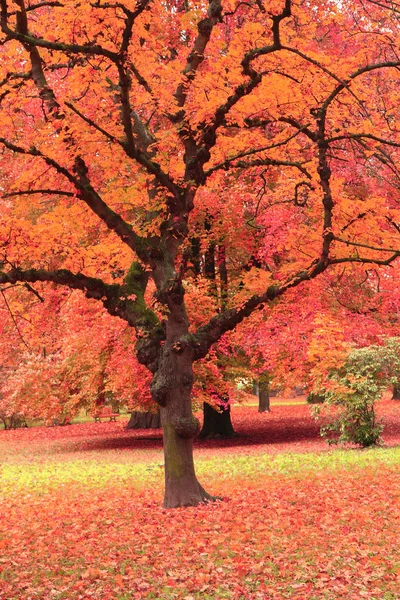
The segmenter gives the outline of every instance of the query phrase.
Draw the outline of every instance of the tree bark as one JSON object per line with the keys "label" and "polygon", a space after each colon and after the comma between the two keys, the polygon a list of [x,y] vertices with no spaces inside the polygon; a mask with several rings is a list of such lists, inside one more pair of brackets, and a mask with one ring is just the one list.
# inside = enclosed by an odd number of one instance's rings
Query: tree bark
{"label": "tree bark", "polygon": [[164,507],[169,508],[184,506],[194,506],[214,498],[205,491],[196,478],[193,457],[193,438],[198,434],[200,427],[199,420],[193,416],[191,395],[194,379],[193,371],[194,353],[192,345],[181,340],[188,339],[189,327],[184,301],[184,290],[182,284],[177,284],[172,288],[167,288],[166,301],[169,311],[165,332],[166,340],[160,350],[156,371],[153,376],[151,387],[152,398],[159,404],[164,441],[165,486]]}
{"label": "tree bark", "polygon": [[258,412],[261,413],[266,412],[270,412],[270,404],[269,387],[268,383],[259,383],[258,388],[258,395],[259,401]]}
{"label": "tree bark", "polygon": [[395,384],[393,387],[393,392],[392,399],[395,400],[400,400],[400,384]]}
{"label": "tree bark", "polygon": [[[164,508],[172,508],[184,506],[195,506],[204,502],[214,500],[204,489],[198,481],[195,474],[193,456],[193,438],[191,433],[186,437],[182,431],[186,427],[193,432],[194,426],[198,428],[195,417],[175,417],[182,411],[174,409],[170,405],[167,409],[161,409],[163,426],[165,471],[165,485]],[[177,421],[184,427],[179,432],[176,426]]]}
{"label": "tree bark", "polygon": [[230,405],[220,405],[221,412],[219,412],[207,403],[204,403],[203,408],[203,416],[204,414],[203,426],[199,435],[200,439],[231,438],[235,436],[235,432],[232,425],[231,418]]}
{"label": "tree bark", "polygon": [[161,428],[161,423],[160,414],[158,410],[157,413],[138,411],[132,411],[130,419],[125,429],[157,429]]}
{"label": "tree bark", "polygon": [[[193,439],[198,432],[200,427],[198,419],[194,417],[192,410],[191,391],[191,385],[178,385],[168,393],[169,397],[165,406],[160,409],[164,441],[165,487],[164,508],[172,508],[183,506],[195,506],[206,501],[215,499],[205,491],[198,481],[195,474],[193,455]],[[192,369],[191,361],[188,366]],[[175,371],[175,373],[182,373],[182,371]],[[186,379],[181,376],[181,381]]]}

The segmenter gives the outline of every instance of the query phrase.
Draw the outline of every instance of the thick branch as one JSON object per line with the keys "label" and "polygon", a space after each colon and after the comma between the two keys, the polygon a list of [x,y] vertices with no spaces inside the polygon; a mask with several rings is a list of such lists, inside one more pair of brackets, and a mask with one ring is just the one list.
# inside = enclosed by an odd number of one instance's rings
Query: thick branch
{"label": "thick branch", "polygon": [[84,292],[87,297],[99,300],[115,293],[119,286],[117,284],[111,285],[105,284],[102,280],[86,276],[81,273],[75,274],[66,269],[62,269],[54,271],[49,271],[42,269],[32,269],[22,270],[18,268],[14,268],[7,272],[0,271],[0,284],[8,283],[13,284],[20,282],[28,283],[43,282],[50,282],[66,286],[72,289],[78,289]]}
{"label": "thick branch", "polygon": [[279,28],[282,20],[290,16],[291,0],[286,0],[284,8],[280,14],[272,16],[273,23],[272,27],[273,43],[269,46],[254,49],[248,52],[244,57],[241,63],[243,74],[248,80],[238,86],[228,98],[225,103],[219,106],[210,122],[200,124],[199,129],[202,133],[196,154],[192,161],[203,166],[211,158],[210,150],[215,146],[217,139],[217,131],[225,122],[226,117],[233,107],[244,97],[250,94],[262,81],[263,74],[256,71],[251,64],[254,59],[260,56],[265,56],[281,49]]}
{"label": "thick branch", "polygon": [[150,4],[150,0],[139,0],[136,5],[136,9],[133,11],[128,10],[127,8],[122,6],[126,16],[125,24],[125,28],[122,37],[122,41],[120,49],[120,55],[123,56],[127,53],[132,35],[133,26],[136,19],[148,6]]}
{"label": "thick branch", "polygon": [[[41,57],[38,50],[35,45],[28,44],[27,42],[21,42],[25,49],[29,53],[31,64],[33,81],[38,89],[40,97],[48,107],[50,113],[57,119],[63,119],[64,115],[60,109],[60,106],[56,99],[54,92],[48,85],[44,74]],[[24,0],[16,0],[16,4],[21,8],[16,14],[17,26],[17,31],[22,34],[28,36],[28,23]]]}
{"label": "thick branch", "polygon": [[206,356],[211,346],[220,339],[223,334],[234,329],[241,322],[258,308],[263,308],[264,304],[268,304],[275,299],[281,296],[289,289],[297,286],[303,282],[313,279],[327,269],[328,265],[324,260],[316,260],[311,263],[309,268],[296,274],[281,285],[271,285],[262,295],[254,295],[239,307],[229,309],[210,319],[209,323],[204,326],[200,327],[190,341],[193,347],[196,360]]}
{"label": "thick branch", "polygon": [[[400,251],[396,251],[387,259],[377,259],[361,257],[350,257],[331,259],[327,262],[321,259],[313,261],[308,269],[298,273],[283,284],[279,286],[270,286],[263,294],[250,297],[244,304],[239,307],[230,309],[212,318],[208,324],[199,328],[195,335],[191,336],[189,342],[194,349],[195,360],[204,358],[213,344],[221,338],[223,334],[234,329],[241,322],[258,308],[263,308],[264,304],[268,304],[275,299],[283,295],[287,290],[297,286],[306,281],[312,280],[323,272],[331,265],[350,263],[375,264],[382,266],[387,266],[394,262],[400,255]],[[181,343],[185,343],[184,339]]]}
{"label": "thick branch", "polygon": [[145,256],[143,256],[143,239],[133,231],[131,226],[126,222],[105,203],[91,185],[88,176],[88,170],[83,160],[79,157],[76,158],[74,168],[75,175],[54,160],[44,154],[34,147],[27,149],[16,145],[0,137],[0,142],[7,148],[15,153],[29,156],[38,157],[62,175],[76,188],[78,197],[82,199],[93,212],[106,224],[108,228],[116,233],[122,241],[138,254],[141,258],[145,260]]}
{"label": "thick branch", "polygon": [[[211,36],[212,31],[216,24],[221,21],[222,7],[220,0],[210,0],[207,17],[198,23],[198,34],[191,51],[187,59],[187,62],[183,71],[183,78],[175,93],[175,97],[177,101],[178,107],[182,108],[185,104],[188,91],[188,84],[194,79],[197,69],[204,59],[204,53]],[[183,115],[176,117],[175,122],[183,121]]]}
{"label": "thick branch", "polygon": [[135,279],[135,274],[127,277],[123,284],[107,284],[100,279],[86,276],[82,273],[74,273],[66,269],[61,269],[53,271],[49,271],[42,269],[31,269],[23,270],[16,267],[7,272],[0,271],[0,284],[15,284],[19,282],[28,284],[39,282],[49,282],[65,286],[71,289],[82,291],[87,298],[99,300],[110,314],[122,318],[135,328],[145,330],[148,334],[158,323],[158,319],[154,313],[146,307],[142,300],[143,283],[142,272]]}

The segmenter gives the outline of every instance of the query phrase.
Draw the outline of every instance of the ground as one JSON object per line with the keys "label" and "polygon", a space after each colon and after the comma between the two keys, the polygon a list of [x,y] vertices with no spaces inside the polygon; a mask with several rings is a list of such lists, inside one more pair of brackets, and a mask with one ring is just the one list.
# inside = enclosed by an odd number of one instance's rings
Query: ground
{"label": "ground", "polygon": [[230,440],[197,441],[195,452],[198,475],[208,491],[223,497],[223,501],[195,508],[162,510],[163,464],[160,432],[123,431],[123,422],[78,424],[70,426],[0,432],[1,475],[0,480],[0,600],[132,600],[136,599],[179,600],[274,600],[399,599],[400,577],[400,403],[385,400],[377,407],[386,424],[384,448],[368,450],[330,448],[322,441],[305,405],[272,406],[272,413],[257,414],[257,407],[233,407],[234,428],[243,436]]}

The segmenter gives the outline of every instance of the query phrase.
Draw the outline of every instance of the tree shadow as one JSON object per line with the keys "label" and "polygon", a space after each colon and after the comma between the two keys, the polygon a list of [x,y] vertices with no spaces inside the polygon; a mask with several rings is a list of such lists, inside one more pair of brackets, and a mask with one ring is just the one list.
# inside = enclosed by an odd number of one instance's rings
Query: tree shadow
{"label": "tree shadow", "polygon": [[[316,441],[321,440],[319,433],[319,426],[304,419],[297,419],[288,417],[287,419],[279,419],[279,421],[265,421],[258,423],[250,423],[248,428],[242,424],[238,426],[236,436],[229,438],[218,438],[202,440],[197,437],[194,441],[194,448],[217,448],[246,447],[258,445],[294,444],[309,441]],[[80,446],[79,451],[91,451],[114,450],[137,449],[154,450],[162,448],[162,429],[150,433],[146,430],[125,431],[116,435],[107,434],[103,437],[98,436],[94,439],[88,439]]]}

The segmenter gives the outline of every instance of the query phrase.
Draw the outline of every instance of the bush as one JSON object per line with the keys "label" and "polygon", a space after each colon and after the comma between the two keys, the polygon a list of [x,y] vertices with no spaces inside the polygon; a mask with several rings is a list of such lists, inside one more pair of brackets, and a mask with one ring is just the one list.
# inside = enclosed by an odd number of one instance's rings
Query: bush
{"label": "bush", "polygon": [[[382,425],[377,422],[375,412],[375,402],[381,395],[387,384],[388,378],[382,372],[382,366],[377,358],[376,347],[371,347],[353,351],[343,366],[332,371],[329,376],[329,388],[316,395],[321,396],[327,405],[324,409],[319,406],[314,406],[314,414],[317,418],[324,414],[332,420],[321,427],[321,435],[327,439],[328,443],[353,443],[363,447],[375,445],[381,442]],[[334,406],[333,416],[328,412]]]}
{"label": "bush", "polygon": [[331,423],[321,427],[321,435],[327,440],[329,444],[342,443],[353,443],[363,447],[367,447],[381,443],[381,435],[383,428],[381,424],[377,422],[375,413],[374,398],[365,397],[356,393],[344,399],[338,401],[338,411],[337,415]]}

